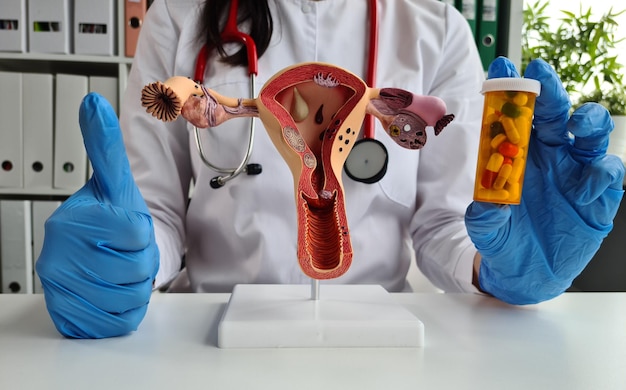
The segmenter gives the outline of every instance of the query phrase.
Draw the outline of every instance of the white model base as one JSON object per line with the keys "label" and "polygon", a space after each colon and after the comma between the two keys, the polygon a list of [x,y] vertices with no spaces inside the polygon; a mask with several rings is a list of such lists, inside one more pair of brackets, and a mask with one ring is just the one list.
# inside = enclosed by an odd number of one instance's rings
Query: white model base
{"label": "white model base", "polygon": [[351,347],[420,347],[424,345],[424,324],[405,308],[394,302],[388,291],[377,285],[320,285],[318,301],[311,299],[311,288],[306,285],[236,285],[218,327],[218,347],[223,348]]}

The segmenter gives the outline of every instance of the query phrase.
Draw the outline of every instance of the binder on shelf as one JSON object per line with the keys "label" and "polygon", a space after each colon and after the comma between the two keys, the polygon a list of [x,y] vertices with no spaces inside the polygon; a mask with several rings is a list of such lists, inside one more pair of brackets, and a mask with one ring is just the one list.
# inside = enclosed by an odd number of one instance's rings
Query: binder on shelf
{"label": "binder on shelf", "polygon": [[491,62],[495,59],[497,51],[498,21],[498,0],[479,0],[477,32],[477,46],[484,69],[487,70]]}
{"label": "binder on shelf", "polygon": [[0,272],[2,279],[2,293],[32,293],[33,289],[32,245],[30,201],[24,200],[0,200],[0,260],[1,268]]}
{"label": "binder on shelf", "polygon": [[53,53],[68,54],[72,52],[71,43],[71,39],[72,29],[70,8],[71,4],[70,0],[28,0],[28,29],[29,51],[40,53]]}
{"label": "binder on shelf", "polygon": [[55,82],[55,107],[53,168],[53,182],[54,188],[65,189],[72,191],[78,190],[86,181],[87,169],[87,158],[79,125],[78,118],[80,105],[88,90],[88,77],[80,75],[57,74]]}
{"label": "binder on shelf", "polygon": [[0,72],[0,85],[3,91],[0,95],[0,187],[5,188],[23,188],[23,134],[22,73],[12,72]]}
{"label": "binder on shelf", "polygon": [[469,24],[471,30],[476,38],[477,26],[477,0],[457,0],[457,7],[461,12]]}
{"label": "binder on shelf", "polygon": [[53,132],[54,82],[53,75],[49,74],[23,73],[23,96],[23,155],[24,189],[51,189],[53,185]]}
{"label": "binder on shelf", "polygon": [[[44,226],[46,221],[58,207],[62,203],[59,201],[52,201],[37,200],[31,201],[32,229],[32,237],[33,245],[32,254],[33,256],[31,260],[33,269],[43,247],[44,233]],[[42,293],[43,291],[39,277],[33,272],[33,289],[34,293]]]}
{"label": "binder on shelf", "polygon": [[115,111],[119,116],[119,106],[118,99],[119,95],[118,88],[118,80],[116,77],[102,76],[89,76],[89,92],[94,92],[98,93],[108,100],[109,103],[111,104]]}
{"label": "binder on shelf", "polygon": [[522,57],[522,50],[521,46],[523,22],[523,14],[524,2],[508,0],[499,0],[497,6],[497,16],[498,32],[496,38],[496,57],[502,55],[508,57],[519,71],[521,69]]}
{"label": "binder on shelf", "polygon": [[74,26],[73,33],[75,54],[98,55],[106,55],[111,56],[115,54],[114,46],[115,38],[115,26],[114,22],[115,0],[74,0],[74,15],[73,22]]}
{"label": "binder on shelf", "polygon": [[0,51],[13,52],[26,52],[26,0],[2,0],[0,3]]}
{"label": "binder on shelf", "polygon": [[147,10],[148,6],[147,0],[125,0],[124,2],[125,10],[124,8],[125,16],[124,18],[125,22],[125,56],[129,57],[133,57],[135,53],[137,42],[145,14]]}

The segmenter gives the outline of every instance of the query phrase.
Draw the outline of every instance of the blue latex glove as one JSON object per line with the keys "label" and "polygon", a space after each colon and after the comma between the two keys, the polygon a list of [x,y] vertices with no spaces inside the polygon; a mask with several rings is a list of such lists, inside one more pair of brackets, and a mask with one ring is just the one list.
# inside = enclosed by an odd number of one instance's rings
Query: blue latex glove
{"label": "blue latex glove", "polygon": [[85,97],[79,110],[79,120],[85,146],[94,170],[93,176],[84,186],[64,202],[46,222],[43,248],[36,264],[36,270],[42,283],[48,311],[58,331],[66,337],[79,338],[101,338],[122,335],[137,329],[146,312],[159,262],[159,252],[155,242],[152,221],[147,207],[132,177],[117,117],[113,109],[103,97],[92,93]]}
{"label": "blue latex glove", "polygon": [[[601,105],[593,103],[584,105],[569,116],[570,100],[554,70],[545,61],[537,60],[529,64],[524,77],[540,80],[542,88],[536,104],[521,204],[517,206],[504,206],[474,201],[468,208],[465,217],[468,233],[482,257],[478,278],[481,289],[504,301],[515,304],[535,303],[556,297],[567,289],[589,262],[610,230],[623,194],[624,165],[618,157],[606,154],[609,134],[614,126],[609,114]],[[489,67],[489,77],[519,77],[513,65],[506,58],[498,58]]]}

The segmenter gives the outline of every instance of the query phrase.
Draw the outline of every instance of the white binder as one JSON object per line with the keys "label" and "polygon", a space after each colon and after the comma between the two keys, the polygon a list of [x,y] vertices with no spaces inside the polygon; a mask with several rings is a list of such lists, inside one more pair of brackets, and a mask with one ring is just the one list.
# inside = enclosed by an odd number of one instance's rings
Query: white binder
{"label": "white binder", "polygon": [[3,293],[33,293],[33,284],[31,214],[30,201],[22,200],[0,200],[0,255],[2,284],[1,289]]}
{"label": "white binder", "polygon": [[74,29],[73,33],[74,41],[74,54],[99,55],[106,55],[110,56],[114,55],[115,29],[115,18],[114,14],[115,4],[114,0],[74,0],[73,16],[73,21]]}
{"label": "white binder", "polygon": [[19,188],[23,187],[23,144],[22,121],[23,117],[22,110],[22,74],[14,72],[0,72],[0,84],[2,92],[0,95],[0,187],[7,188]]}
{"label": "white binder", "polygon": [[76,191],[85,183],[87,174],[87,159],[79,123],[79,107],[88,90],[88,77],[80,75],[57,74],[55,82],[55,115],[54,138],[54,155],[53,162],[54,166],[53,179],[54,187],[71,191]]}
{"label": "white binder", "polygon": [[71,43],[72,26],[71,21],[71,6],[73,3],[68,0],[28,0],[28,31],[29,51],[39,53],[50,53],[69,54],[72,52]]}
{"label": "white binder", "polygon": [[0,51],[17,52],[26,52],[26,0],[2,0],[0,3]]}
{"label": "white binder", "polygon": [[[58,207],[62,203],[59,201],[50,201],[36,200],[32,202],[32,231],[33,251],[32,264],[33,268],[42,250],[45,229],[44,228],[46,221]],[[43,291],[39,277],[34,272],[33,277],[33,288],[35,293],[42,293]]]}
{"label": "white binder", "polygon": [[23,73],[23,130],[24,148],[23,155],[24,185],[24,189],[41,189],[48,190],[53,187],[53,111],[54,101],[53,76],[48,74]]}

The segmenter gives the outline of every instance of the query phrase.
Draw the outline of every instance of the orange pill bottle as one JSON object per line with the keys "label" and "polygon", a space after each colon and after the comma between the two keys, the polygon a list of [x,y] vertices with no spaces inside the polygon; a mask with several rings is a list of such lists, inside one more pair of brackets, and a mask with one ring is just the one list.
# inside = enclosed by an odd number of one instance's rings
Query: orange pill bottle
{"label": "orange pill bottle", "polygon": [[529,142],[536,97],[539,95],[541,87],[539,81],[533,79],[519,78],[496,78],[486,80],[481,91],[484,95],[484,104],[474,192],[474,200],[478,201],[505,204],[516,204],[520,203]]}

